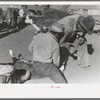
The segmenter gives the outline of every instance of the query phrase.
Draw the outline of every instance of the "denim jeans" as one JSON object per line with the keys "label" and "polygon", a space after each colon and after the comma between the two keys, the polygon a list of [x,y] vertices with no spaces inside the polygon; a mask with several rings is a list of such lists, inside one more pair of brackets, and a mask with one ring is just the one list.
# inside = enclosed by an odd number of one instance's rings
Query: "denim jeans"
{"label": "denim jeans", "polygon": [[38,76],[42,78],[44,77],[48,77],[53,81],[56,83],[68,83],[66,79],[62,73],[60,71],[54,64],[50,63],[35,62],[33,63],[27,64],[26,62],[20,61],[15,64],[15,69],[19,70],[23,69],[27,70],[31,72],[31,78],[35,78],[33,77]]}
{"label": "denim jeans", "polygon": [[36,73],[37,72],[39,74],[44,75],[44,77],[48,77],[53,81],[56,83],[68,83],[65,77],[64,76],[54,64],[50,63],[46,63],[36,62],[37,63],[33,63],[33,67]]}

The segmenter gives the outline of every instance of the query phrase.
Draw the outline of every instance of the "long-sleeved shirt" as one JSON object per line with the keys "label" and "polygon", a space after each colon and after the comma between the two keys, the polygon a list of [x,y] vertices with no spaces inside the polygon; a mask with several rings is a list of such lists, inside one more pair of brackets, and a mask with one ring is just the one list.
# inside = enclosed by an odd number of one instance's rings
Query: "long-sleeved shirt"
{"label": "long-sleeved shirt", "polygon": [[80,15],[70,15],[72,16],[67,16],[63,18],[62,19],[57,21],[57,23],[62,24],[64,27],[64,31],[65,35],[63,37],[60,42],[64,42],[67,36],[67,38],[69,38],[73,36],[74,34],[75,29],[76,31],[76,25],[78,18]]}
{"label": "long-sleeved shirt", "polygon": [[29,44],[29,48],[28,48],[30,52],[33,52],[33,61],[36,61],[46,63],[52,63],[56,65],[57,66],[59,66],[60,60],[60,56],[59,45],[57,40],[52,34],[48,32],[49,33],[39,33],[39,34],[35,36],[35,39],[34,37],[30,45]]}

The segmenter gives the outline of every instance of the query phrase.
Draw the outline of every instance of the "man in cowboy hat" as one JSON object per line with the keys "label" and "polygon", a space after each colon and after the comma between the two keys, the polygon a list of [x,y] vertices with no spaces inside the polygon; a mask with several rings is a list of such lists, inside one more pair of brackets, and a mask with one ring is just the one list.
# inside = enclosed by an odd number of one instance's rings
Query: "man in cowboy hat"
{"label": "man in cowboy hat", "polygon": [[[95,24],[94,19],[92,16],[86,16],[86,17],[78,15],[73,15],[65,17],[64,18],[56,22],[56,23],[61,24],[65,27],[63,27],[64,29],[64,36],[61,38],[60,43],[59,41],[61,47],[66,47],[67,49],[70,45],[72,46],[69,51],[71,53],[73,53],[76,49],[77,51],[78,65],[81,65],[81,67],[85,67],[90,66],[88,55],[87,48],[87,44],[85,36],[88,33],[90,36],[92,33],[92,31]],[[54,24],[52,27],[53,27],[56,25]],[[72,42],[71,44],[69,43]],[[74,37],[76,38],[73,38]]]}
{"label": "man in cowboy hat", "polygon": [[63,35],[63,26],[59,24],[57,24],[53,27],[52,27],[50,31],[46,33],[41,32],[35,36],[35,39],[34,37],[30,45],[29,46],[29,52],[33,53],[33,58],[32,58],[34,63],[33,64],[34,69],[37,73],[49,78],[56,83],[67,83],[67,82],[66,78],[62,74],[58,68],[60,63],[60,55],[59,46],[58,42]]}

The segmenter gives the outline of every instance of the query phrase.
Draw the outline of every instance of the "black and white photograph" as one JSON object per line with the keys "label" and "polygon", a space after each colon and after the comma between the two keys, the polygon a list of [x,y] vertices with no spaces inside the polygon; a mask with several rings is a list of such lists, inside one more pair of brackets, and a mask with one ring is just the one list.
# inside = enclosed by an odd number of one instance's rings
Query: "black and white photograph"
{"label": "black and white photograph", "polygon": [[12,5],[0,5],[0,83],[3,84],[37,84],[48,83],[72,84],[83,83],[81,84],[87,83],[91,84],[92,83],[100,83],[100,60],[99,62],[100,56],[100,5],[74,5],[68,4],[64,5],[57,5],[47,4],[43,5],[37,4],[25,5],[27,4],[14,5],[10,4]]}
{"label": "black and white photograph", "polygon": [[100,28],[100,2],[85,2],[87,1],[81,2],[38,2],[34,1],[24,2],[18,1],[20,2],[0,2],[0,98],[53,98],[92,98],[96,98],[100,97],[99,95],[100,85]]}

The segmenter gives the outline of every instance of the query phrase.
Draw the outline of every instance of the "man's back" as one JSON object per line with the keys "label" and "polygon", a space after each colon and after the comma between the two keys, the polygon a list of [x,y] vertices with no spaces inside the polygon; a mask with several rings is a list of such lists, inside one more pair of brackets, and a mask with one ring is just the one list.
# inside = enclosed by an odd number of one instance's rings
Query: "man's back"
{"label": "man's back", "polygon": [[65,35],[66,33],[69,38],[73,36],[73,31],[76,30],[76,23],[78,19],[78,17],[81,15],[70,15],[72,16],[67,16],[57,22],[58,23],[63,24],[65,29]]}
{"label": "man's back", "polygon": [[53,56],[54,56],[53,52],[57,52],[57,57],[59,53],[59,46],[55,38],[52,34],[48,33],[40,33],[37,35],[36,36],[33,40],[29,47],[30,48],[28,49],[33,48],[33,61],[36,61],[46,63],[51,63],[53,60]]}

